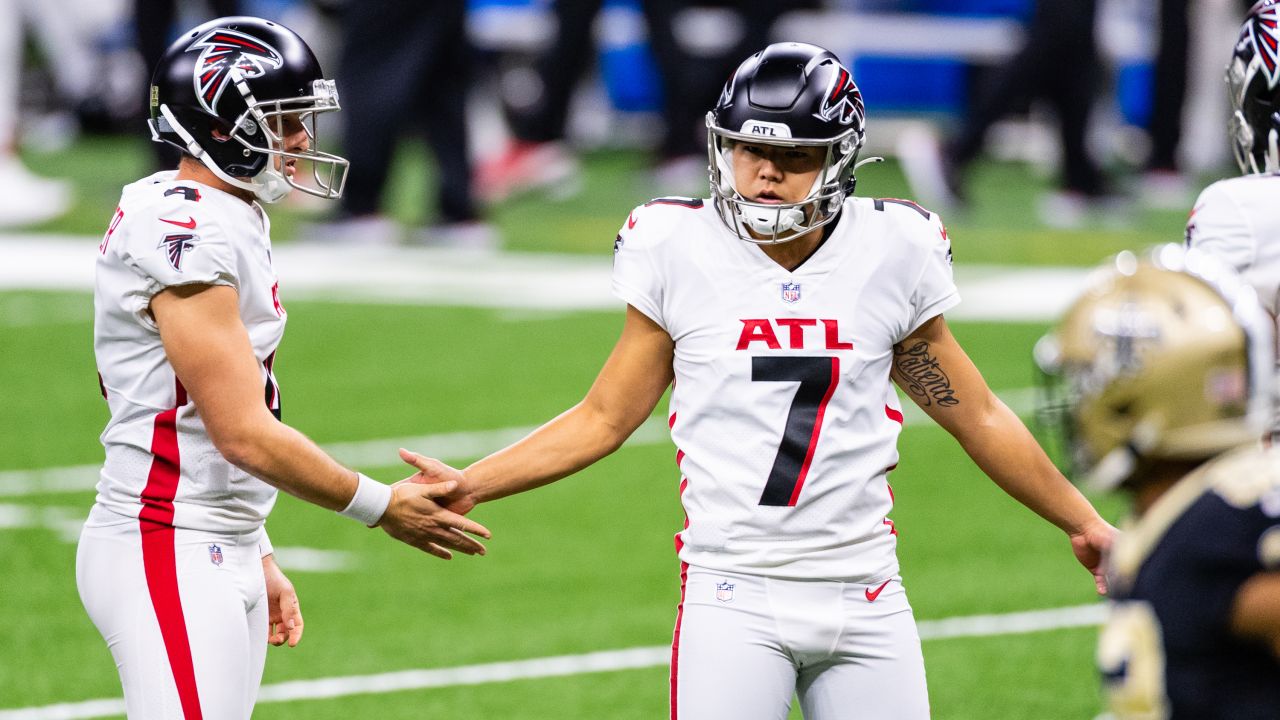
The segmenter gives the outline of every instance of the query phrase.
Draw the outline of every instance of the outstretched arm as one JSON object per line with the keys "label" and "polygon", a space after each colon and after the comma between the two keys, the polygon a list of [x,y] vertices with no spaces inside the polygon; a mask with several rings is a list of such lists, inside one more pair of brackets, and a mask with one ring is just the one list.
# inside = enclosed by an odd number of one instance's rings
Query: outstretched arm
{"label": "outstretched arm", "polygon": [[1101,570],[1101,555],[1116,531],[1100,517],[1085,497],[1057,470],[1018,417],[995,395],[951,333],[942,316],[932,318],[894,348],[892,378],[930,417],[954,436],[980,469],[1008,494],[1068,534],[1077,559],[1094,574],[1098,592],[1105,593],[1105,582]]}
{"label": "outstretched arm", "polygon": [[337,511],[349,508],[361,487],[368,511],[359,515],[368,525],[380,524],[388,534],[434,555],[448,559],[451,549],[470,554],[483,554],[483,545],[461,531],[488,537],[488,530],[433,503],[430,498],[446,494],[450,488],[401,483],[390,488],[365,478],[337,463],[303,434],[277,420],[263,401],[263,380],[247,330],[240,318],[237,290],[227,286],[191,285],[166,288],[153,298],[150,306],[169,362],[198,409],[210,439],[227,461],[272,485],[309,502]]}
{"label": "outstretched arm", "polygon": [[424,482],[458,481],[458,488],[450,497],[449,508],[464,514],[478,503],[511,495],[544,485],[581,470],[616,450],[651,413],[673,378],[674,343],[666,331],[634,307],[628,306],[623,331],[611,354],[583,400],[521,440],[474,463],[461,472],[429,458],[402,450],[402,459],[421,470]]}

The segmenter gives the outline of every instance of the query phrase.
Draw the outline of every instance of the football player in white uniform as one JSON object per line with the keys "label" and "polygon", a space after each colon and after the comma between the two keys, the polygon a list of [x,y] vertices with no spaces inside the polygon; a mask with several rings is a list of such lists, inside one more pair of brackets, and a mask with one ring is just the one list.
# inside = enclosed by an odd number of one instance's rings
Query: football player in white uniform
{"label": "football player in white uniform", "polygon": [[[1194,204],[1186,228],[1186,245],[1212,253],[1240,272],[1255,289],[1262,304],[1273,317],[1280,316],[1280,212],[1275,203],[1280,194],[1280,18],[1280,0],[1262,0],[1254,5],[1243,25],[1225,75],[1233,111],[1228,129],[1233,152],[1243,175],[1214,182],[1202,192]],[[1280,413],[1272,422],[1271,433],[1280,433]]]}
{"label": "football player in white uniform", "polygon": [[583,401],[522,440],[460,471],[406,452],[427,481],[457,481],[450,508],[457,510],[554,481],[611,453],[644,421],[673,381],[669,417],[687,526],[676,536],[683,585],[671,660],[671,717],[689,720],[782,720],[797,693],[806,719],[860,717],[925,719],[929,709],[920,643],[898,569],[888,473],[897,465],[896,441],[904,420],[891,377],[1009,493],[1065,531],[1077,556],[1100,582],[1098,562],[1114,531],[1045,456],[1018,418],[992,393],[947,328],[942,314],[959,301],[951,274],[949,241],[938,217],[911,202],[853,197],[854,171],[864,138],[864,105],[850,73],[832,53],[812,45],[779,42],[750,57],[736,70],[708,118],[712,200],[660,198],[633,209],[616,238],[613,289],[629,306],[619,342]]}
{"label": "football player in white uniform", "polygon": [[[280,489],[385,531],[398,539],[446,559],[453,550],[482,554],[483,547],[459,529],[488,537],[485,528],[430,501],[449,489],[412,484],[385,485],[341,466],[301,434],[280,422],[281,400],[273,366],[286,321],[272,264],[268,219],[257,201],[276,202],[294,188],[325,197],[339,196],[347,161],[312,148],[315,115],[339,109],[333,81],[325,80],[311,51],[293,31],[258,18],[236,17],[213,20],[185,33],[169,48],[156,69],[151,90],[152,136],[185,152],[179,168],[128,184],[98,251],[95,288],[95,352],[102,390],[112,416],[101,438],[106,452],[97,497],[79,540],[76,581],[87,612],[108,643],[121,676],[128,716],[135,720],[249,719],[260,682],[267,643],[296,645],[304,629],[295,591],[276,565],[263,525]],[[299,160],[312,165],[312,183],[294,175]]]}
{"label": "football player in white uniform", "polygon": [[1141,260],[1126,252],[1102,270],[1085,294],[1073,304],[1055,330],[1037,345],[1036,359],[1052,381],[1043,415],[1059,421],[1077,478],[1100,489],[1121,488],[1133,495],[1135,517],[1115,541],[1107,562],[1112,612],[1099,642],[1098,659],[1112,715],[1119,720],[1272,720],[1280,716],[1280,447],[1263,448],[1256,440],[1269,417],[1272,350],[1271,325],[1251,288],[1229,268],[1203,252],[1168,245]]}

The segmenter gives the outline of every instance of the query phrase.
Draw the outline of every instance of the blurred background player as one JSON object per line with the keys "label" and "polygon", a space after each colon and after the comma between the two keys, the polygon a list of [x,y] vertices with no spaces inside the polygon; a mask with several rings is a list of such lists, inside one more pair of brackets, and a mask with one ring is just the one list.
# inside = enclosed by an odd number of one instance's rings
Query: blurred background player
{"label": "blurred background player", "polygon": [[[1234,156],[1243,176],[1217,181],[1206,188],[1195,202],[1186,227],[1186,244],[1213,254],[1239,271],[1257,292],[1260,302],[1273,318],[1280,315],[1280,214],[1275,203],[1280,194],[1280,115],[1280,4],[1275,0],[1263,0],[1252,7],[1242,27],[1225,73],[1232,110],[1228,134]],[[1280,414],[1272,424],[1272,434],[1280,432]]]}
{"label": "blurred background player", "polygon": [[[659,76],[663,130],[656,150],[654,182],[669,191],[700,192],[706,181],[702,115],[740,58],[767,43],[774,22],[785,12],[814,4],[805,0],[789,0],[764,3],[741,0],[704,0],[695,4],[670,0],[641,0],[648,41]],[[579,164],[565,137],[573,93],[592,66],[595,47],[592,29],[605,0],[558,0],[552,4],[555,20],[554,40],[533,60],[533,79],[520,87],[532,96],[518,105],[508,101],[503,106],[513,139],[504,150],[477,166],[477,192],[486,201],[497,202],[530,189],[562,190],[579,173]],[[689,13],[716,12],[716,42],[697,45],[690,29]]]}
{"label": "blurred background player", "polygon": [[924,200],[944,208],[960,206],[968,200],[965,182],[966,171],[983,150],[990,128],[1028,98],[1047,100],[1057,119],[1061,149],[1060,191],[1046,198],[1040,214],[1045,224],[1071,226],[1081,223],[1089,206],[1104,199],[1107,193],[1105,177],[1086,140],[1103,72],[1095,38],[1096,0],[1035,0],[1022,48],[1003,65],[987,92],[979,96],[966,113],[958,131],[939,148],[927,136],[905,144],[902,154],[903,168],[914,191]]}
{"label": "blurred background player", "polygon": [[[0,189],[0,228],[38,223],[57,217],[70,207],[72,196],[71,186],[65,181],[40,176],[31,172],[18,154],[20,119],[20,93],[24,30],[42,15],[40,8],[44,3],[3,0],[0,4]],[[40,25],[57,28],[58,22]]]}
{"label": "blurred background player", "polygon": [[360,161],[351,168],[339,214],[332,222],[314,227],[302,239],[359,244],[387,244],[400,240],[400,227],[381,212],[396,150],[409,135],[422,135],[437,167],[435,222],[415,238],[423,244],[475,250],[494,250],[500,242],[495,230],[481,219],[473,196],[466,110],[473,51],[466,30],[466,2],[459,0],[372,0],[343,4],[339,17],[343,41],[339,74],[350,108],[344,115],[343,150]]}
{"label": "blurred background player", "polygon": [[1260,447],[1257,439],[1269,418],[1273,352],[1271,324],[1252,291],[1235,273],[1206,254],[1169,244],[1141,260],[1127,252],[1102,269],[1090,288],[1071,306],[1053,332],[1037,345],[1036,357],[1054,389],[1042,411],[1059,425],[1076,478],[1100,490],[1119,487],[1132,496],[1134,518],[1117,538],[1107,562],[1112,608],[1097,651],[1111,709],[1116,719],[1260,720],[1280,717],[1280,449]]}
{"label": "blurred background player", "polygon": [[614,242],[613,293],[628,303],[622,335],[584,400],[522,440],[460,471],[405,451],[426,482],[456,481],[448,507],[464,514],[476,504],[531,489],[575,473],[617,449],[646,418],[672,384],[669,419],[687,524],[677,536],[682,585],[671,659],[671,717],[786,719],[794,695],[809,720],[846,719],[854,706],[867,717],[927,718],[929,709],[920,641],[899,572],[888,474],[895,466],[903,418],[891,379],[947,431],[1002,489],[1065,532],[1077,557],[1104,590],[1098,562],[1114,531],[1051,463],[1013,412],[993,394],[947,327],[942,314],[960,302],[951,274],[949,239],[938,217],[911,202],[852,197],[865,128],[863,99],[848,69],[831,53],[814,45],[778,42],[747,58],[730,77],[707,120],[712,199],[660,198],[633,209]]}
{"label": "blurred background player", "polygon": [[484,528],[429,501],[449,488],[383,484],[339,465],[304,436],[281,422],[281,398],[273,367],[286,320],[272,263],[269,222],[260,202],[278,202],[295,189],[326,198],[340,197],[347,160],[315,149],[316,115],[339,110],[337,93],[302,38],[278,24],[246,16],[212,20],[181,35],[157,64],[150,95],[153,136],[183,152],[178,170],[157,173],[125,187],[113,220],[99,247],[95,289],[94,347],[102,390],[112,416],[101,438],[106,452],[95,503],[80,537],[76,579],[85,608],[116,658],[129,718],[249,718],[263,671],[266,643],[295,645],[302,636],[302,618],[294,588],[277,567],[263,525],[280,489],[345,515],[445,559],[451,549],[481,554],[484,547],[455,528],[488,536]]}

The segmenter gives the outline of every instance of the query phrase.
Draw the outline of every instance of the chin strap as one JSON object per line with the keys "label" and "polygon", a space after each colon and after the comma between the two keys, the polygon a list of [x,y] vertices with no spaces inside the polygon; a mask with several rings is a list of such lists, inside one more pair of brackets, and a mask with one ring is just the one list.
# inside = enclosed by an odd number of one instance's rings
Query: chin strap
{"label": "chin strap", "polygon": [[220,179],[235,187],[251,192],[259,200],[266,203],[276,203],[290,193],[292,186],[282,174],[274,170],[270,161],[265,169],[252,179],[247,180],[231,176],[217,166],[195,139],[177,120],[167,105],[163,104],[159,108],[161,119],[160,123],[149,123],[154,139],[159,137],[157,124],[167,124],[184,142],[187,151]]}

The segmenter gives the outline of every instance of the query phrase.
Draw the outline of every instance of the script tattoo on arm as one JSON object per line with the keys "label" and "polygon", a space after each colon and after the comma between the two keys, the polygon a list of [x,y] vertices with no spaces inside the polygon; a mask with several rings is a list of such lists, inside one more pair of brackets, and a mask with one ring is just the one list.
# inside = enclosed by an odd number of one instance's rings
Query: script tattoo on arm
{"label": "script tattoo on arm", "polygon": [[901,343],[894,346],[894,365],[903,381],[904,389],[917,398],[919,402],[926,406],[936,403],[939,407],[953,407],[960,403],[946,373],[939,365],[939,360],[930,354],[930,344],[926,341],[920,340],[915,342],[909,347]]}

